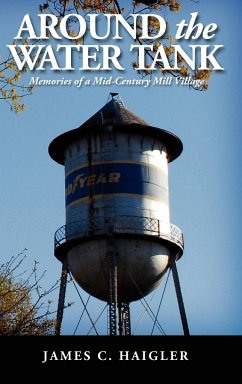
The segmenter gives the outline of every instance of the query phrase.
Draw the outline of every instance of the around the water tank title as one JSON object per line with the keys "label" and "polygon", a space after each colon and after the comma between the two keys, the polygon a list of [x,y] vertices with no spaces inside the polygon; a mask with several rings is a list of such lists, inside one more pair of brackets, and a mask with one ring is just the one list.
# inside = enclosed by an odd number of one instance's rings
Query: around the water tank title
{"label": "around the water tank title", "polygon": [[[173,51],[173,60],[171,65],[165,46],[161,45],[154,47],[156,40],[166,35],[167,24],[164,18],[156,14],[131,14],[132,22],[127,22],[121,15],[111,14],[98,15],[90,14],[85,17],[75,14],[67,15],[62,20],[51,14],[39,14],[39,32],[36,31],[29,15],[25,14],[15,39],[15,45],[7,45],[19,70],[27,66],[31,70],[43,71],[48,68],[57,71],[71,71],[75,70],[96,71],[109,71],[115,68],[121,71],[125,70],[122,64],[122,49],[126,51],[127,47],[122,48],[116,44],[100,44],[100,42],[110,39],[116,41],[125,39],[124,29],[137,44],[130,44],[129,51],[136,54],[138,58],[135,70],[140,71],[147,69],[147,55],[150,62],[149,71],[156,71],[158,63],[165,70],[179,71],[181,69],[180,58],[193,70],[224,70],[216,56],[224,45],[196,44],[189,44],[185,51],[180,44],[170,44]],[[182,20],[178,23],[175,38],[178,41],[203,39],[210,42],[213,38],[218,27],[216,23],[205,25],[198,21],[198,12],[190,14],[190,20]],[[58,40],[55,46],[43,44],[29,44],[30,40],[41,42],[51,39]],[[159,24],[155,34],[151,34],[149,28],[149,18]],[[72,34],[68,28],[70,20],[75,21],[75,25],[78,26],[78,33]],[[93,38],[98,44],[89,45],[83,43],[83,38]],[[59,41],[66,39],[75,44],[58,44]],[[100,18],[106,23],[100,33]],[[17,45],[16,40],[22,40],[22,44]],[[75,65],[78,57],[78,67]],[[149,44],[143,42],[148,40]],[[79,40],[83,44],[78,44]],[[142,40],[142,44],[138,43]],[[150,44],[153,40],[154,44]]]}

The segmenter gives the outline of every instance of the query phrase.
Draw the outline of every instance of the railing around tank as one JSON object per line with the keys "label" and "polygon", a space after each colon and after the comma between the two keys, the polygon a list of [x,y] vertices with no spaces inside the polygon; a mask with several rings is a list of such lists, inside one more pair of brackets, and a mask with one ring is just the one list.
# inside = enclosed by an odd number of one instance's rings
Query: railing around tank
{"label": "railing around tank", "polygon": [[[163,222],[157,219],[139,216],[118,216],[111,222],[113,233],[138,234],[142,235],[146,234],[163,238],[179,245],[183,250],[184,246],[183,232],[178,227],[172,224]],[[93,235],[103,235],[107,233],[107,224],[105,224],[103,220],[97,219],[90,222],[86,220],[82,220],[64,225],[57,230],[55,234],[55,250],[64,243],[68,241],[86,237]],[[110,226],[110,220],[108,224]]]}
{"label": "railing around tank", "polygon": [[160,223],[158,219],[156,219],[145,217],[139,216],[121,215],[123,216],[118,216],[115,218],[114,227],[114,231],[117,232],[127,231],[127,230],[131,233],[140,233],[141,230],[142,232],[143,233],[147,233],[159,236],[160,230]]}

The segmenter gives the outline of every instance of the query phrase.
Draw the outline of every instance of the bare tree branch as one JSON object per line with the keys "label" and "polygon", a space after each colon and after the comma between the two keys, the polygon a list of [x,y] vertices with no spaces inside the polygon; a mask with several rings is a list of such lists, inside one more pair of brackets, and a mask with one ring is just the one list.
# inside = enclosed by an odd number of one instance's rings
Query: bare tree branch
{"label": "bare tree branch", "polygon": [[0,265],[0,335],[32,335],[53,334],[54,330],[55,320],[51,319],[50,315],[56,314],[56,310],[52,310],[50,306],[52,302],[48,297],[59,287],[59,281],[55,282],[52,286],[44,290],[41,288],[40,283],[44,277],[46,272],[38,273],[37,267],[38,263],[35,261],[32,270],[27,275],[27,271],[18,271],[26,257],[23,251],[16,256],[12,256],[7,263]]}

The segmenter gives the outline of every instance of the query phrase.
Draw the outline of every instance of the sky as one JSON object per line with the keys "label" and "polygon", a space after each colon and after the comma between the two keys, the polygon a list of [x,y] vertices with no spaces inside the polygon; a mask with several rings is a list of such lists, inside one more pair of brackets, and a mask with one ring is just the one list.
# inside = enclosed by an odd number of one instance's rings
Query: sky
{"label": "sky", "polygon": [[[27,259],[24,268],[31,268],[34,260],[38,261],[40,270],[47,270],[43,283],[46,288],[59,279],[61,264],[53,255],[53,233],[65,223],[64,190],[64,169],[48,156],[48,146],[52,139],[62,133],[79,126],[105,104],[110,92],[119,92],[126,107],[152,125],[171,131],[180,137],[184,146],[183,154],[169,166],[171,222],[183,230],[185,241],[185,253],[177,264],[190,331],[194,335],[242,335],[241,284],[242,263],[241,254],[241,157],[240,145],[242,137],[241,128],[241,81],[239,69],[242,57],[239,47],[241,2],[222,0],[218,2],[214,0],[196,2],[183,0],[181,12],[167,16],[172,26],[184,18],[190,19],[190,12],[199,12],[200,20],[205,24],[215,22],[218,26],[216,37],[211,43],[225,45],[218,58],[226,70],[219,73],[214,72],[207,92],[196,92],[184,86],[160,87],[111,86],[71,87],[56,86],[36,87],[33,95],[25,99],[26,111],[18,115],[10,111],[5,101],[0,102],[1,125],[0,134],[0,168],[2,183],[0,191],[0,255],[2,263],[27,247]],[[11,43],[26,12],[36,17],[40,0],[12,0],[0,15],[0,50],[2,59],[6,53],[6,45]],[[167,334],[181,335],[182,329],[171,275],[158,319]],[[65,311],[62,333],[73,334],[82,310],[82,304],[70,283],[67,290],[67,300],[76,303]],[[46,71],[37,75],[46,79],[56,78],[79,79],[81,72],[55,74]],[[131,308],[133,330],[144,312],[141,303],[132,303]],[[127,78],[138,78],[131,67],[131,58],[125,50],[124,61],[127,68],[123,76]],[[152,327],[147,315],[135,333],[147,334]],[[164,282],[154,297],[148,297],[156,312]],[[104,305],[92,298],[89,309],[95,312],[94,318]],[[84,333],[91,327],[86,316],[77,333]],[[100,321],[101,331],[106,332],[106,314]],[[24,79],[26,84],[36,73],[28,73]],[[57,292],[55,292],[53,306],[57,304]],[[117,70],[111,73],[117,77]],[[82,292],[85,301],[87,296]]]}

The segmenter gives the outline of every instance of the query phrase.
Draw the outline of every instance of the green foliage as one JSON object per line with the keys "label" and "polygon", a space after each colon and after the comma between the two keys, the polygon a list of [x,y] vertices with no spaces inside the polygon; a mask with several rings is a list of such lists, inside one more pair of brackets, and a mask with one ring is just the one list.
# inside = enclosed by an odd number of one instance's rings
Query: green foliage
{"label": "green foliage", "polygon": [[[27,72],[27,67],[22,70],[24,71],[19,71],[16,64],[10,54],[7,59],[2,61],[0,57],[0,100],[5,100],[8,104],[12,110],[13,110],[17,113],[21,112],[25,110],[25,105],[22,101],[23,97],[32,94],[33,86],[26,86],[19,84],[22,79],[22,72]],[[28,44],[28,40],[25,40],[24,44]],[[18,54],[21,56],[21,53]]]}
{"label": "green foliage", "polygon": [[36,261],[31,272],[26,277],[26,272],[19,272],[22,263],[26,256],[22,253],[13,257],[6,263],[0,265],[0,335],[13,335],[17,336],[24,335],[52,335],[54,331],[55,320],[49,319],[50,313],[51,315],[50,308],[51,301],[44,302],[46,298],[55,288],[57,283],[51,287],[48,291],[41,291],[40,282],[45,274],[38,276],[37,271],[37,263]]}

